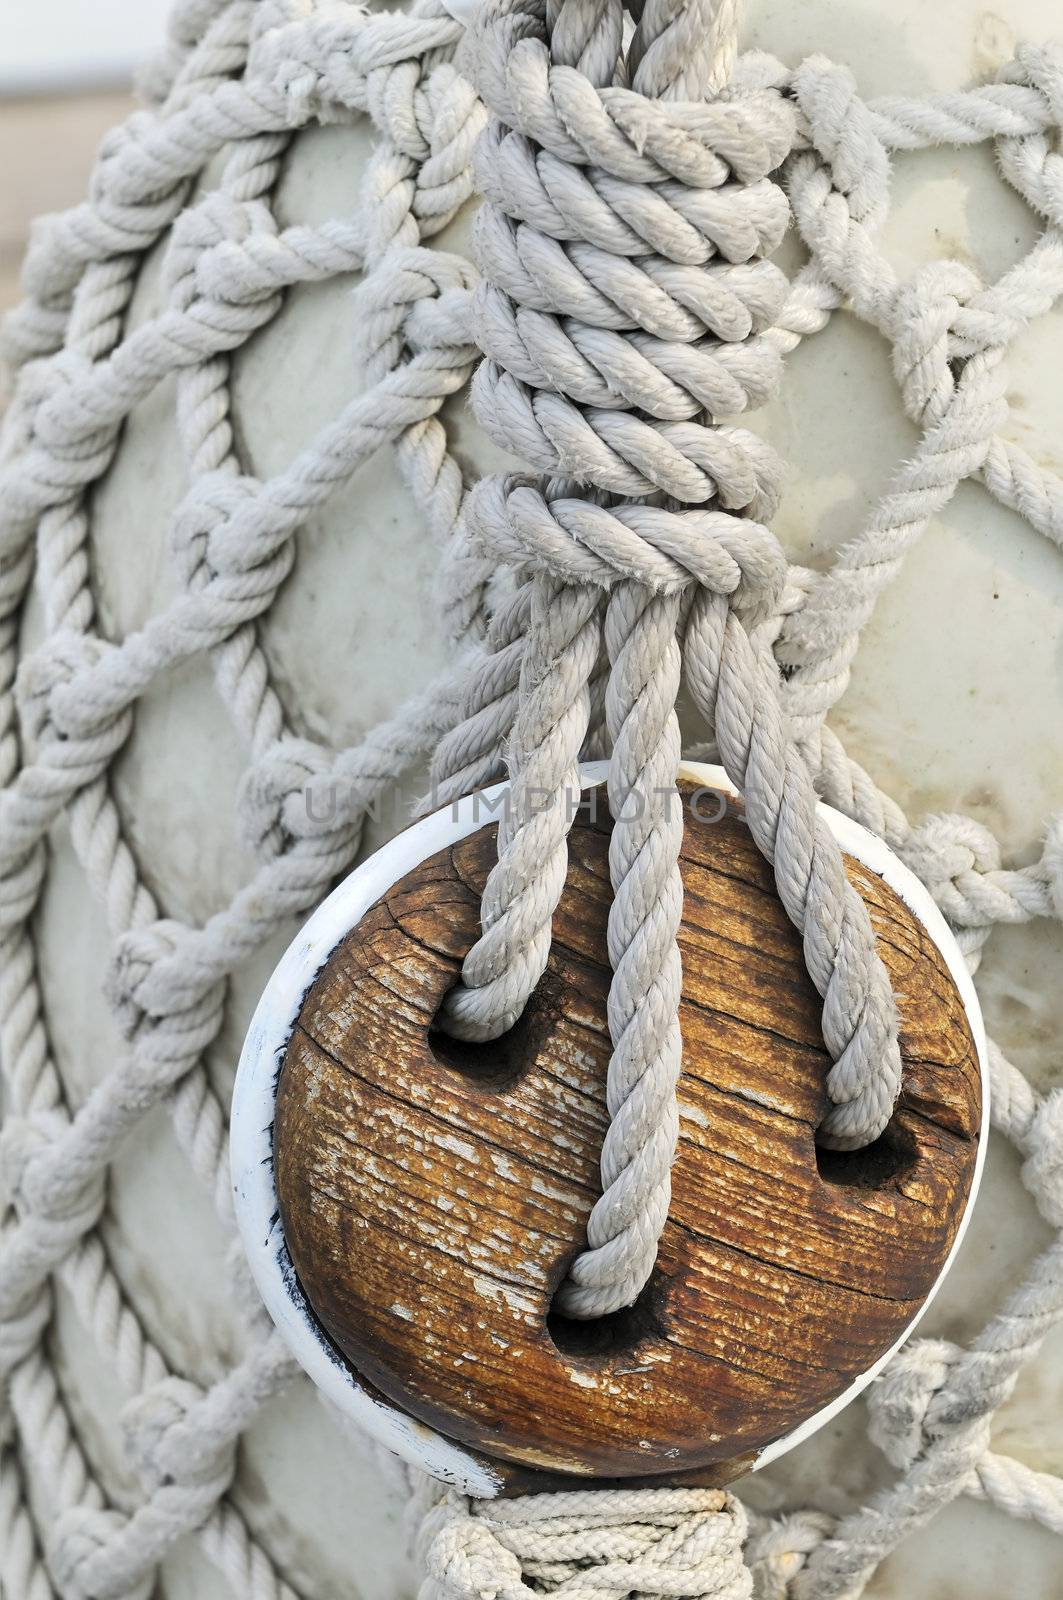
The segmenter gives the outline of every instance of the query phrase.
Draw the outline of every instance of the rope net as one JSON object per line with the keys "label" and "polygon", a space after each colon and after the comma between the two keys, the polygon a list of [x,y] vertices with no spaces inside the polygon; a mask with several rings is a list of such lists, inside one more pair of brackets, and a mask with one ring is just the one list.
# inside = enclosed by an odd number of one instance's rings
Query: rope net
{"label": "rope net", "polygon": [[[44,221],[27,257],[24,302],[6,323],[6,353],[15,379],[5,424],[0,498],[0,1065],[3,1073],[3,1222],[0,1236],[0,1592],[11,1600],[115,1600],[149,1596],[174,1545],[192,1539],[237,1598],[311,1600],[252,1527],[239,1492],[240,1435],[296,1376],[231,1250],[231,1278],[245,1313],[243,1354],[206,1385],[170,1369],[119,1270],[102,1226],[110,1168],[157,1107],[231,1238],[226,1105],[205,1062],[237,1004],[231,983],[267,943],[310,909],[355,859],[374,800],[433,754],[443,798],[497,776],[526,682],[542,682],[536,667],[556,576],[497,575],[484,506],[475,511],[440,414],[471,380],[479,278],[469,261],[428,245],[474,194],[474,149],[488,119],[457,55],[465,29],[433,0],[403,11],[367,10],[346,0],[186,0],[146,86],[147,104],[102,145],[87,201]],[[721,519],[708,530],[727,556],[723,525],[770,515],[769,468],[735,430],[707,429],[713,450],[684,430],[685,395],[731,415],[770,391],[770,370],[843,306],[888,341],[905,409],[920,432],[865,528],[821,572],[787,566],[743,634],[821,797],[876,831],[917,871],[954,927],[973,970],[995,925],[1063,916],[1063,823],[1053,820],[1029,865],[1006,868],[993,836],[968,816],[943,815],[912,822],[847,755],[826,719],[844,693],[861,631],[928,522],[968,478],[1052,542],[1063,544],[1063,482],[1005,434],[1007,345],[1063,293],[1063,56],[1025,48],[992,85],[925,102],[863,103],[847,70],[817,56],[793,70],[713,41],[711,59],[692,59],[682,7],[646,6],[628,56],[637,88],[665,100],[714,89],[721,54],[733,102],[789,128],[776,165],[808,260],[789,285],[766,258],[774,225],[764,214],[713,214],[704,204],[658,242],[648,278],[660,329],[650,365],[665,419],[656,427],[684,497]],[[1063,1090],[1043,1096],[991,1046],[993,1124],[1018,1148],[1032,1203],[1056,1233],[968,1349],[937,1340],[914,1340],[892,1362],[869,1399],[870,1432],[897,1478],[864,1508],[838,1518],[810,1509],[767,1521],[713,1490],[530,1498],[509,1507],[473,1505],[396,1469],[409,1496],[428,1593],[758,1594],[792,1600],[858,1595],[884,1556],[959,1494],[1063,1532],[1063,1482],[991,1449],[992,1417],[1063,1309]],[[440,604],[455,648],[453,674],[360,742],[338,750],[301,732],[298,707],[287,703],[260,629],[295,563],[306,519],[379,450],[392,449],[418,512],[440,552]],[[232,901],[200,924],[161,904],[117,799],[112,770],[137,721],[138,702],[167,674],[207,659],[247,765],[237,825],[258,864]],[[360,273],[358,363],[366,385],[273,477],[245,460],[231,414],[232,355],[272,322],[292,286]],[[935,262],[902,282],[881,253],[891,152],[993,139],[1003,177],[1029,203],[1043,230],[1029,254],[995,284],[983,285],[969,267]],[[91,559],[95,487],[105,479],[133,408],[171,382],[187,490],[168,530],[173,596],[138,628],[111,638],[101,624]],[[83,1092],[63,1080],[44,1016],[36,918],[51,870],[49,840],[59,826],[68,839],[110,931],[109,998],[124,1041],[110,1069]],[[598,259],[633,214],[596,178],[598,243],[506,256],[508,233],[486,244],[494,285],[501,266],[571,335],[623,303],[622,271]],[[377,142],[353,213],[311,225],[280,226],[274,200],[287,153],[300,131],[320,122],[369,119]],[[499,343],[495,362],[519,386],[541,397],[558,384],[546,358],[565,361],[564,423],[593,433],[608,471],[645,436],[620,437],[599,392],[623,393],[623,368],[602,373],[609,340],[584,341],[574,365],[562,344],[542,344],[537,367],[514,377],[511,359],[531,359]],[[52,1337],[59,1302],[76,1317],[124,1396],[125,1466],[136,1491],[120,1493],[105,1463],[94,1459]],[[594,561],[614,563],[625,534],[647,561],[646,522],[615,514],[626,495],[659,511],[655,551],[672,578],[685,557],[660,541],[672,507],[623,472],[587,504],[610,515],[571,539],[585,578]],[[551,48],[607,94],[620,46],[609,6],[555,8]],[[654,580],[652,604],[623,607],[640,582],[600,589],[568,642],[602,627],[614,664],[635,628],[663,613],[675,639],[682,584]],[[600,640],[584,638],[569,762],[616,741],[623,720],[597,672]],[[701,146],[735,178],[738,202],[771,179],[744,172],[727,117]],[[146,255],[162,243],[164,294],[157,310],[133,323],[131,302]],[[700,261],[731,263],[693,303],[687,278],[691,230],[714,245]],[[547,451],[545,505],[559,519],[573,489]],[[741,588],[750,544],[713,571],[717,596]],[[502,10],[526,39],[544,24],[533,5]],[[29,650],[21,631],[30,596],[45,636]],[[308,786],[332,783],[338,804],[307,805]],[[752,241],[728,256],[728,230],[744,226]],[[699,361],[665,364],[685,336]],[[491,86],[492,110],[506,110],[505,84]]]}

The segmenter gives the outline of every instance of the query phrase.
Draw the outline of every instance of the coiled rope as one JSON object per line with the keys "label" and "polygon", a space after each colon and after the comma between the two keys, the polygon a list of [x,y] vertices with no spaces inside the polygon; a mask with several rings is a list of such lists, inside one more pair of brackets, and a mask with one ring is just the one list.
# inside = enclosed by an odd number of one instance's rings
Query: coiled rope
{"label": "coiled rope", "polygon": [[[210,1350],[198,1379],[172,1371],[100,1225],[111,1164],[164,1104],[193,1178],[216,1205],[220,1237],[231,1238],[224,1100],[204,1056],[225,1025],[229,980],[351,865],[372,800],[438,743],[441,790],[462,793],[497,776],[516,713],[536,580],[495,585],[439,412],[475,364],[469,263],[426,244],[468,199],[483,107],[453,59],[464,29],[433,0],[394,13],[331,0],[182,0],[142,110],[104,141],[87,201],[38,228],[24,272],[24,301],[3,330],[16,387],[4,425],[0,503],[0,1168],[0,1592],[24,1600],[117,1600],[147,1593],[185,1539],[235,1600],[312,1600],[238,1490],[241,1438],[294,1375],[231,1256],[244,1342]],[[1063,294],[1063,216],[1057,143],[1063,118],[1063,60],[1057,50],[1024,47],[993,83],[931,100],[862,102],[848,70],[816,57],[793,71],[765,57],[738,58],[731,93],[796,112],[796,143],[783,172],[809,262],[787,290],[768,263],[703,253],[730,218],[708,203],[742,185],[723,141],[736,113],[698,105],[722,167],[691,214],[684,176],[623,170],[605,188],[663,190],[670,210],[619,218],[665,236],[625,254],[608,204],[564,221],[572,192],[548,165],[547,203],[515,222],[510,255],[484,261],[493,284],[517,307],[569,319],[556,347],[534,326],[536,359],[571,374],[570,406],[616,411],[650,393],[666,409],[652,435],[669,443],[699,409],[725,411],[767,365],[822,328],[842,302],[889,339],[918,442],[865,529],[822,574],[755,564],[750,500],[665,521],[637,505],[645,489],[550,494],[520,540],[546,539],[553,580],[611,595],[622,583],[779,597],[750,640],[786,661],[783,706],[823,796],[884,836],[927,882],[977,966],[994,926],[1063,918],[1063,819],[1053,819],[1025,865],[1010,865],[985,827],[958,814],[911,820],[847,754],[823,718],[843,693],[862,630],[924,528],[967,476],[1058,546],[1063,540],[1063,482],[1005,435],[1004,354],[1019,331]],[[700,1572],[677,1555],[673,1490],[593,1506],[604,1533],[558,1526],[546,1505],[506,1513],[452,1499],[445,1543],[433,1554],[435,1521],[418,1542],[435,1576],[485,1600],[501,1588],[494,1560],[461,1566],[465,1518],[497,1543],[506,1583],[602,1590],[703,1593],[751,1580],[761,1600],[835,1600],[858,1595],[883,1557],[960,1494],[1063,1533],[1061,1480],[990,1448],[989,1421],[1063,1310],[1063,1090],[1041,1095],[997,1049],[991,1051],[993,1124],[1013,1145],[1048,1241],[969,1348],[916,1341],[872,1394],[873,1429],[899,1476],[864,1507],[750,1520],[744,1578],[737,1566],[742,1510],[707,1491],[682,1507]],[[306,738],[257,633],[293,564],[305,517],[375,453],[391,444],[443,559],[440,603],[455,637],[472,640],[473,661],[348,750]],[[131,823],[108,775],[135,728],[139,697],[166,673],[205,654],[247,766],[238,827],[257,865],[234,899],[200,924],[161,904],[131,849]],[[275,476],[256,476],[232,426],[231,354],[278,315],[289,287],[361,271],[358,366],[373,363],[369,385]],[[993,286],[942,262],[901,283],[876,244],[889,204],[889,152],[993,139],[1003,174],[1043,224],[1036,247]],[[100,513],[92,492],[114,459],[131,409],[181,373],[176,417],[190,488],[170,526],[173,591],[145,624],[122,638],[103,637],[88,544]],[[112,999],[123,1037],[84,1093],[70,1090],[44,1022],[37,911],[51,875],[46,836],[61,823],[109,932]],[[370,118],[378,141],[351,214],[283,228],[273,208],[286,146],[317,121]],[[75,1377],[57,1357],[56,1296],[69,1328],[98,1354],[124,1402],[124,1493],[87,1434]],[[703,429],[698,458],[685,431],[669,468],[742,488],[728,431]],[[163,241],[168,261],[160,305],[128,318],[141,263]],[[381,1463],[420,1519],[444,1492],[394,1464]],[[527,136],[579,180],[579,152],[551,150],[552,124],[540,118]],[[611,108],[624,84],[604,83],[589,40],[575,61]],[[588,745],[606,731],[602,674],[591,673]],[[681,103],[643,95],[651,140]],[[27,644],[19,624],[30,592],[39,603],[44,640]],[[513,485],[489,536],[509,539],[518,487]],[[619,160],[617,125],[602,113],[603,153]],[[306,802],[334,784],[335,807]],[[513,368],[513,386],[545,389]],[[588,243],[580,217],[604,229]],[[603,406],[602,381],[624,405]]]}
{"label": "coiled rope", "polygon": [[[823,1035],[833,1059],[822,1142],[850,1149],[873,1141],[889,1121],[901,1076],[895,1005],[864,903],[847,881],[839,848],[817,812],[812,778],[784,723],[776,663],[756,639],[756,623],[777,613],[787,568],[781,548],[760,521],[776,508],[781,471],[772,451],[746,430],[716,426],[712,413],[741,411],[772,394],[782,372],[777,350],[759,334],[785,300],[785,279],[764,258],[777,247],[790,217],[782,188],[771,178],[793,145],[793,113],[775,90],[689,104],[678,95],[722,84],[734,55],[735,8],[697,0],[682,8],[648,1],[625,57],[621,5],[567,0],[550,17],[540,0],[483,6],[473,26],[472,73],[493,118],[478,145],[476,170],[487,200],[479,216],[478,253],[484,280],[473,301],[484,360],[473,383],[473,403],[484,430],[547,475],[538,482],[494,477],[475,487],[466,510],[471,536],[528,584],[530,620],[509,745],[512,804],[499,821],[498,858],[483,895],[482,932],[441,1012],[440,1024],[465,1039],[494,1039],[515,1023],[547,965],[552,917],[561,893],[600,649],[605,646],[611,840],[609,1125],[601,1154],[602,1190],[557,1305],[571,1317],[592,1318],[632,1304],[649,1279],[668,1211],[678,1123],[682,807],[675,789],[681,750],[676,698],[684,680],[730,775],[745,797],[748,823],[804,944],[807,967],[823,999]],[[594,285],[577,303],[571,280]]]}

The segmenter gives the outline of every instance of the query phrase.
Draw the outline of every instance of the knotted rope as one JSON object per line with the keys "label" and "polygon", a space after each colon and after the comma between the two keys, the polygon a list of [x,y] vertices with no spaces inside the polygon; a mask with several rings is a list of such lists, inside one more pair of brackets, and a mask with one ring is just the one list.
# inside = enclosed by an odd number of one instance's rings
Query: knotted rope
{"label": "knotted rope", "polygon": [[[499,823],[498,858],[483,895],[482,932],[440,1014],[441,1025],[465,1039],[494,1039],[515,1023],[547,965],[551,920],[562,891],[595,675],[604,643],[611,835],[609,1126],[601,1155],[603,1192],[587,1222],[588,1247],[574,1262],[557,1302],[567,1314],[588,1319],[633,1303],[649,1278],[668,1211],[678,1123],[682,807],[675,788],[681,748],[675,704],[683,676],[746,802],[749,824],[805,945],[806,964],[824,1000],[823,1034],[834,1061],[821,1140],[845,1149],[871,1142],[888,1122],[901,1080],[895,1009],[864,904],[846,880],[839,849],[818,814],[811,778],[784,725],[775,662],[756,642],[755,623],[778,612],[786,559],[759,519],[775,510],[781,469],[772,452],[745,430],[715,426],[712,413],[744,410],[771,394],[781,374],[777,350],[759,332],[781,306],[786,280],[767,262],[789,220],[784,194],[771,175],[789,151],[794,133],[788,105],[771,91],[700,104],[677,96],[718,83],[734,52],[713,4],[692,4],[674,42],[664,19],[676,9],[648,3],[626,61],[620,57],[620,1],[594,8],[569,0],[550,19],[538,0],[482,8],[472,47],[476,80],[493,117],[477,149],[477,172],[488,200],[479,217],[478,250],[485,281],[473,300],[484,360],[473,383],[473,405],[488,434],[521,450],[544,480],[487,479],[470,495],[467,526],[486,552],[511,564],[529,588],[529,626],[508,748],[512,801]],[[690,29],[717,52],[687,53]],[[541,263],[557,263],[545,289]],[[445,780],[451,744],[436,765]]]}
{"label": "knotted rope", "polygon": [[561,1595],[567,1600],[627,1600],[627,1596],[669,1596],[679,1600],[750,1600],[753,1579],[741,1556],[747,1518],[739,1502],[721,1490],[675,1489],[543,1494],[490,1503],[474,1502],[450,1492],[422,1518],[416,1550],[426,1574],[419,1600],[526,1600],[533,1594]]}
{"label": "knotted rope", "polygon": [[[498,112],[496,189],[479,244],[499,318],[490,322],[536,470],[550,474],[573,439],[621,489],[511,484],[493,515],[485,486],[475,542],[441,409],[475,364],[469,263],[426,245],[470,195],[483,107],[452,60],[463,27],[429,0],[402,14],[331,0],[182,0],[145,107],[105,140],[86,202],[39,225],[25,266],[23,303],[3,329],[16,389],[5,420],[0,503],[0,1051],[5,1125],[0,1146],[0,1591],[22,1600],[116,1600],[147,1591],[184,1539],[234,1600],[311,1600],[237,1490],[241,1438],[293,1373],[232,1252],[225,1301],[237,1299],[243,1343],[220,1335],[194,1385],[152,1336],[152,1314],[115,1268],[116,1216],[100,1228],[112,1161],[136,1156],[146,1117],[165,1104],[188,1164],[230,1234],[225,1098],[205,1060],[233,1005],[228,981],[351,864],[373,799],[439,742],[442,788],[462,794],[495,776],[514,725],[537,581],[595,589],[602,609],[627,581],[679,606],[681,632],[695,591],[728,606],[726,625],[776,609],[746,637],[785,660],[784,706],[824,796],[890,840],[929,884],[976,965],[993,926],[1063,916],[1063,833],[1057,818],[1023,866],[1008,864],[988,830],[958,814],[911,822],[825,726],[879,595],[965,474],[1058,546],[1063,536],[1063,483],[1002,431],[1006,346],[1063,291],[1058,141],[1063,109],[1060,52],[1024,47],[993,83],[928,101],[862,102],[847,70],[815,57],[794,71],[763,57],[739,58],[727,101],[687,103],[725,82],[734,32],[721,5],[716,37],[699,8],[658,7],[626,54],[643,79],[605,82],[600,57],[620,54],[615,10],[591,25],[557,6],[544,79],[538,23],[514,46],[528,130]],[[760,1600],[851,1600],[883,1555],[961,1493],[1063,1531],[1059,1479],[987,1448],[988,1417],[1062,1311],[1059,1103],[994,1051],[992,1106],[1052,1239],[966,1357],[941,1342],[903,1356],[872,1402],[876,1433],[900,1475],[865,1508],[752,1520],[745,1556]],[[257,632],[292,570],[305,519],[375,453],[397,444],[412,497],[441,547],[444,607],[455,637],[484,635],[475,660],[345,750],[307,736]],[[922,436],[862,535],[822,574],[787,569],[750,514],[759,484],[771,502],[770,455],[698,416],[737,413],[771,391],[773,365],[845,304],[895,344],[902,396]],[[136,733],[140,694],[208,651],[219,698],[248,763],[237,827],[256,864],[232,900],[201,923],[160,903],[133,851],[127,803],[109,773]],[[252,469],[234,425],[230,357],[280,312],[290,287],[363,272],[350,405],[272,476]],[[1044,223],[1037,246],[994,286],[953,265],[901,284],[874,242],[889,209],[889,153],[993,139],[1004,176]],[[103,514],[94,489],[115,459],[130,410],[172,378],[190,492],[170,524],[171,593],[127,636],[102,638],[90,541]],[[52,876],[47,834],[61,823],[107,930],[121,1040],[103,1061],[83,1052],[73,1087],[45,1025],[38,910]],[[273,203],[287,145],[319,121],[371,120],[378,141],[350,214],[282,227]],[[796,145],[783,170],[809,263],[789,287],[758,251],[778,222],[748,194],[758,118],[788,118],[796,110]],[[122,1397],[126,1480],[118,1499],[63,1342],[89,1345]],[[644,506],[646,444],[707,501]],[[159,302],[128,316],[142,262],[161,243],[168,258]],[[709,1572],[681,1571],[676,1583],[712,1585],[737,1569],[721,1522]],[[574,1531],[557,1564],[577,1586],[596,1565]],[[588,751],[606,730],[604,675],[591,668]],[[648,1500],[634,1518],[658,1547],[673,1531]],[[392,1464],[388,1481],[435,1503],[439,1493]],[[495,579],[487,539],[503,541],[515,584]],[[603,1495],[594,1516],[627,1527],[630,1513]],[[43,640],[21,625],[31,593]],[[373,363],[368,390],[354,394],[354,373]],[[480,1529],[492,1511],[457,1505]],[[670,38],[682,65],[657,67]],[[509,190],[531,209],[511,217]]]}

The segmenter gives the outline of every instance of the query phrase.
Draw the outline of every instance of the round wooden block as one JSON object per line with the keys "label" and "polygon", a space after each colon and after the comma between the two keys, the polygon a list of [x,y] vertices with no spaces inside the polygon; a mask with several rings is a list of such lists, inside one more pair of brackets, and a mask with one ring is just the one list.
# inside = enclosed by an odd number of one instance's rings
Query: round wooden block
{"label": "round wooden block", "polygon": [[[433,1028],[437,1011],[479,929],[479,896],[495,856],[495,827],[439,824],[413,850],[399,848],[351,931],[317,949],[324,962],[307,988],[307,944],[294,1018],[256,1018],[240,1079],[271,1045],[282,1050],[271,1151],[282,1251],[273,1214],[266,1243],[283,1268],[266,1298],[298,1332],[304,1361],[308,1335],[361,1393],[362,1421],[408,1420],[401,1448],[425,1464],[431,1438],[440,1475],[498,1490],[551,1487],[574,1478],[726,1482],[816,1425],[868,1379],[921,1313],[957,1243],[981,1157],[980,1020],[963,964],[929,899],[894,858],[885,882],[881,843],[839,818],[865,860],[846,854],[848,874],[868,904],[901,1012],[904,1089],[889,1129],[871,1148],[846,1155],[817,1149],[813,1132],[827,1109],[819,1001],[771,878],[719,769],[690,769],[685,780],[681,1132],[670,1213],[652,1280],[634,1308],[588,1324],[565,1320],[551,1306],[600,1189],[599,1157],[605,1122],[609,814],[603,788],[572,829],[568,882],[556,915],[550,966],[516,1028],[492,1045],[461,1044]],[[279,986],[291,1001],[292,973]]]}

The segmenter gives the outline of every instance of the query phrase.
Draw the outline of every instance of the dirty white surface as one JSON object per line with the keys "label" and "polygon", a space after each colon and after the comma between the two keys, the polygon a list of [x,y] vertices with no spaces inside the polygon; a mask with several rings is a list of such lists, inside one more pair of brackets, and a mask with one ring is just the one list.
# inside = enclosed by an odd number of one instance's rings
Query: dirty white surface
{"label": "dirty white surface", "polygon": [[[397,882],[436,854],[477,832],[508,786],[500,782],[426,816],[400,832],[343,878],[300,928],[264,988],[245,1037],[232,1097],[230,1146],[236,1221],[255,1282],[275,1325],[303,1369],[334,1407],[410,1464],[476,1498],[491,1499],[503,1490],[502,1478],[476,1456],[363,1389],[351,1367],[340,1362],[308,1305],[285,1247],[273,1163],[278,1061],[284,1055],[309,988],[341,941]],[[759,1452],[757,1468],[779,1458],[826,1425],[868,1387],[928,1314],[960,1251],[975,1208],[985,1161],[989,1114],[989,1082],[986,1040],[977,994],[961,950],[928,890],[881,839],[838,811],[826,806],[821,811],[841,848],[886,882],[921,922],[940,951],[965,1008],[978,1057],[981,1079],[982,1115],[976,1163],[964,1207],[947,1260],[912,1321],[896,1341],[840,1395]],[[722,767],[684,761],[677,775],[716,796],[739,794]],[[583,764],[579,778],[584,792],[607,782],[609,765],[605,760]],[[392,1306],[409,1320],[416,1312]],[[476,1154],[468,1144],[464,1147],[475,1166]]]}
{"label": "dirty white surface", "polygon": [[[1016,862],[1034,853],[1042,820],[1063,801],[1063,558],[977,489],[965,486],[913,555],[867,631],[849,695],[834,720],[851,751],[909,811],[962,810],[990,824]],[[432,605],[434,560],[389,460],[381,457],[313,518],[299,541],[296,568],[266,624],[266,649],[305,733],[350,743],[446,664]],[[258,1419],[242,1451],[238,1491],[249,1518],[287,1567],[321,1600],[397,1600],[414,1581],[402,1555],[401,1501],[307,1388],[296,1388]],[[839,541],[855,532],[916,436],[900,409],[885,349],[874,335],[841,316],[792,358],[782,398],[752,420],[792,464],[777,530],[795,560],[821,566]],[[202,662],[150,690],[115,775],[118,797],[149,880],[174,915],[201,920],[227,901],[252,869],[235,839],[234,804],[242,760]],[[108,1227],[118,1270],[174,1369],[208,1383],[236,1353],[237,1328],[213,1216],[159,1111],[118,1158]],[[743,41],[795,61],[818,49],[852,65],[866,94],[958,89],[1005,61],[1019,38],[1046,39],[1058,23],[1054,0],[1011,0],[998,16],[966,0],[931,6],[912,0],[748,0]],[[250,471],[275,472],[356,389],[349,283],[292,290],[285,310],[237,359],[236,418]],[[183,487],[171,394],[159,391],[138,411],[96,504],[95,556],[104,630],[121,636],[154,612],[173,586],[164,528]],[[1034,223],[981,149],[900,157],[885,248],[904,265],[952,254],[992,279],[1032,242]],[[1059,1600],[1062,1555],[1058,1540],[964,1500],[885,1564],[867,1591],[876,1600]],[[107,938],[62,836],[40,921],[48,1018],[60,1065],[77,1093],[103,1073],[117,1045],[101,992]],[[1063,1072],[1063,929],[1043,925],[995,933],[979,982],[988,1028],[1041,1087]],[[963,1340],[974,1332],[1045,1242],[1008,1150],[993,1141],[974,1225],[924,1330]],[[860,1405],[742,1489],[763,1510],[811,1502],[838,1513],[858,1505],[891,1471],[867,1442]],[[368,142],[361,130],[331,127],[298,138],[283,182],[280,221],[321,218],[353,207]],[[1063,316],[1056,314],[1019,342],[1011,364],[1013,429],[1027,447],[1062,471]],[[998,1421],[995,1444],[1036,1468],[1063,1471],[1063,1334],[1055,1335]],[[83,1340],[61,1337],[63,1359],[85,1436],[123,1498],[117,1401]],[[286,937],[238,977],[230,1027],[211,1052],[217,1083],[228,1093],[246,1019]],[[164,1570],[165,1600],[217,1600],[221,1584],[186,1542]],[[460,401],[448,417],[461,454],[475,471],[495,460]],[[138,315],[157,303],[157,261],[139,288]],[[451,248],[468,234],[464,218],[439,241]]]}

